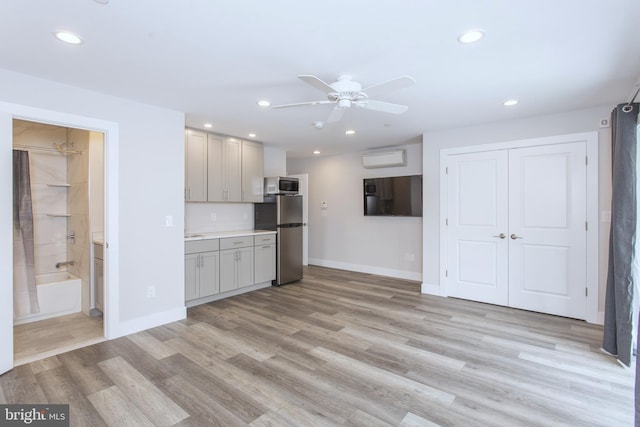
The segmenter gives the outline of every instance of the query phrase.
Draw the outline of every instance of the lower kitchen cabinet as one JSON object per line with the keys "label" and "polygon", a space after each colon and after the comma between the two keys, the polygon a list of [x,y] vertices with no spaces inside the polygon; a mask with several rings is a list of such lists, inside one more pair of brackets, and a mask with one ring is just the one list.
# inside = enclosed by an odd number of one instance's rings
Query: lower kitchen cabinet
{"label": "lower kitchen cabinet", "polygon": [[216,294],[220,292],[220,283],[219,278],[220,264],[219,239],[210,239],[185,243],[185,300],[187,301]]}
{"label": "lower kitchen cabinet", "polygon": [[255,265],[254,271],[256,283],[269,282],[276,279],[276,252],[275,235],[266,235],[261,237],[256,236],[254,249]]}
{"label": "lower kitchen cabinet", "polygon": [[244,237],[221,239],[220,281],[220,286],[221,292],[225,292],[254,284],[254,265],[253,236],[242,236]]}
{"label": "lower kitchen cabinet", "polygon": [[249,291],[269,286],[276,277],[276,235],[263,233],[256,235],[243,235],[232,237],[192,240],[185,242],[185,299],[188,306],[193,306]]}

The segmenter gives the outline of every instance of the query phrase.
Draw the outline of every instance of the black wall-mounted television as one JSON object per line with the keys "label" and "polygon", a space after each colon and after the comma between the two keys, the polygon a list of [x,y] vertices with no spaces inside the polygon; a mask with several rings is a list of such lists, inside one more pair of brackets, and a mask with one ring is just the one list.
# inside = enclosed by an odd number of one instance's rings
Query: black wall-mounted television
{"label": "black wall-mounted television", "polygon": [[364,216],[399,216],[422,217],[422,175],[413,175],[411,176],[404,176],[373,178],[367,178],[363,179],[363,190],[364,212]]}

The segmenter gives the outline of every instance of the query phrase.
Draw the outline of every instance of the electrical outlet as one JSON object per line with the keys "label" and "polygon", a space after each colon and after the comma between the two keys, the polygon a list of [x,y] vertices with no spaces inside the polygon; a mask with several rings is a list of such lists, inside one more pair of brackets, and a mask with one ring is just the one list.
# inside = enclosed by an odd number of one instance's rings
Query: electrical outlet
{"label": "electrical outlet", "polygon": [[148,286],[147,289],[147,298],[154,298],[156,297],[155,286]]}

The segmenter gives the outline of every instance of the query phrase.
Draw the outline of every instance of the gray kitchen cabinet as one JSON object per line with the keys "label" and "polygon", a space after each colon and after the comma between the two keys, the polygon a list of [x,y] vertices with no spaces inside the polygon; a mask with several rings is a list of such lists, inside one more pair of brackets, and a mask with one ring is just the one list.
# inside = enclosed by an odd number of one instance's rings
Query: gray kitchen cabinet
{"label": "gray kitchen cabinet", "polygon": [[220,239],[220,291],[224,292],[252,285],[254,284],[254,241],[253,236],[239,236],[241,237],[227,238]]}
{"label": "gray kitchen cabinet", "polygon": [[220,279],[219,275],[220,267],[219,239],[209,239],[197,241],[185,242],[185,300],[188,301],[216,294],[220,292]]}
{"label": "gray kitchen cabinet", "polygon": [[264,176],[264,149],[261,143],[250,141],[242,141],[242,158],[241,162],[242,198],[242,202],[257,202],[261,203],[263,200]]}
{"label": "gray kitchen cabinet", "polygon": [[207,159],[208,177],[207,181],[208,187],[207,199],[211,202],[238,202],[242,201],[241,180],[241,140],[230,137],[225,137],[209,134]]}
{"label": "gray kitchen cabinet", "polygon": [[185,134],[185,201],[190,202],[203,202],[207,201],[207,133],[186,129]]}
{"label": "gray kitchen cabinet", "polygon": [[276,279],[276,241],[274,233],[267,235],[255,235],[254,256],[254,267],[255,283],[269,282]]}

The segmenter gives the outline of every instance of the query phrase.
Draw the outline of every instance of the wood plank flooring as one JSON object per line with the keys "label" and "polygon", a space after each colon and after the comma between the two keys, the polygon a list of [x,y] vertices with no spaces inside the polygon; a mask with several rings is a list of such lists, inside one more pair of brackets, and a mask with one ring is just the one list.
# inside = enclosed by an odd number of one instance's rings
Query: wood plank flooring
{"label": "wood plank flooring", "polygon": [[16,368],[0,377],[0,403],[70,403],[71,425],[83,426],[379,426],[633,426],[633,370],[624,368],[600,351],[602,328],[580,321],[460,300],[421,295],[416,282],[309,266],[302,282],[253,292],[189,309],[188,319],[129,336],[79,349]]}
{"label": "wood plank flooring", "polygon": [[14,327],[14,365],[17,366],[103,341],[104,337],[102,317],[89,317],[82,313],[72,314],[20,325]]}

